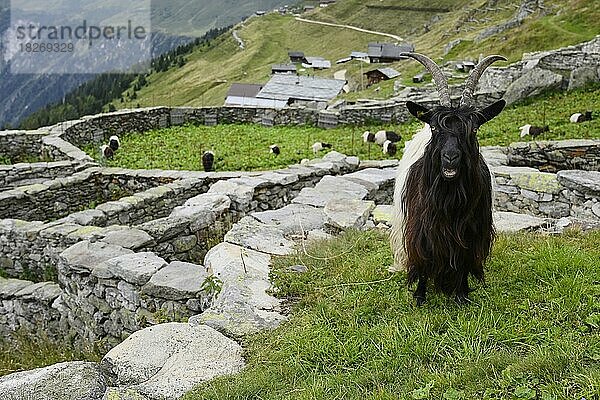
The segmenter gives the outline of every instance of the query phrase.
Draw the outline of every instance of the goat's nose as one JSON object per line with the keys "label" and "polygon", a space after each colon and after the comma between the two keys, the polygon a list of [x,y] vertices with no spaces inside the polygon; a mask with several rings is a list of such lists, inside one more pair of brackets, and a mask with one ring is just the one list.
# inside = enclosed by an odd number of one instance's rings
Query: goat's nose
{"label": "goat's nose", "polygon": [[449,163],[451,163],[455,161],[459,158],[459,154],[457,153],[446,153],[444,154],[443,155],[443,159]]}

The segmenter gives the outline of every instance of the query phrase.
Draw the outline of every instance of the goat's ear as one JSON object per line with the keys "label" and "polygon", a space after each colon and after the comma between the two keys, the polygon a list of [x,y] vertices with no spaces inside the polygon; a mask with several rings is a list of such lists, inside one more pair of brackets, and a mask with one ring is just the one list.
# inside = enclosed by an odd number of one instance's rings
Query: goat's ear
{"label": "goat's ear", "polygon": [[425,107],[411,101],[407,101],[406,105],[410,113],[417,118],[422,121],[428,124],[430,123],[431,115],[431,110]]}
{"label": "goat's ear", "polygon": [[498,100],[490,105],[480,110],[479,109],[480,117],[481,121],[480,122],[480,126],[497,116],[504,108],[506,104],[506,100]]}

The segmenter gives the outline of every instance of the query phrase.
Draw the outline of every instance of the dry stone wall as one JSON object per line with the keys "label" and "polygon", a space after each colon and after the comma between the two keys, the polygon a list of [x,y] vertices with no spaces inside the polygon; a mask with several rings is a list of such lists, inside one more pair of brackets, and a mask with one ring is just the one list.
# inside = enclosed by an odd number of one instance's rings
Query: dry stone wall
{"label": "dry stone wall", "polygon": [[561,170],[569,170],[576,169],[580,170],[597,171],[600,169],[600,140],[590,140],[580,139],[578,140],[550,141],[537,141],[513,143],[507,147],[507,153],[509,164],[513,166],[524,166],[533,167],[546,172],[555,172]]}

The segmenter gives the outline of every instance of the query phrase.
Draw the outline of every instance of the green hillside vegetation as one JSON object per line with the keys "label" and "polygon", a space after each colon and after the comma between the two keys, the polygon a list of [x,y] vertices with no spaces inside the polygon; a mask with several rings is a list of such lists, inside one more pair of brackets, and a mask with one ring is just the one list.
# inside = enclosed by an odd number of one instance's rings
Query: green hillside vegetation
{"label": "green hillside vegetation", "polygon": [[[185,396],[184,400],[209,399],[499,399],[596,399],[600,389],[600,286],[597,278],[600,273],[600,232],[551,236],[528,233],[499,235],[486,269],[486,285],[474,284],[470,304],[461,306],[441,295],[430,295],[424,307],[415,307],[404,273],[391,274],[386,270],[393,260],[386,234],[371,231],[347,233],[330,242],[322,242],[292,256],[275,259],[272,274],[278,296],[291,302],[290,320],[274,331],[256,335],[245,340],[247,366],[240,374],[208,382]],[[305,265],[308,272],[299,274],[288,269],[294,265]]]}
{"label": "green hillside vegetation", "polygon": [[[368,43],[373,41],[390,42],[390,38],[342,28],[322,26],[296,21],[293,16],[270,14],[264,17],[252,18],[234,28],[247,46],[242,51],[230,33],[226,34],[213,42],[210,47],[200,46],[189,55],[185,66],[172,68],[165,72],[151,74],[147,77],[148,85],[134,94],[131,87],[124,95],[125,101],[112,103],[117,108],[163,105],[174,106],[191,106],[222,105],[228,89],[232,82],[263,83],[270,79],[270,64],[288,62],[287,50],[301,50],[308,56],[321,56],[332,61],[332,69],[323,71],[306,70],[300,73],[332,78],[335,71],[347,70],[346,78],[356,91],[346,96],[349,100],[361,98],[388,98],[393,95],[393,80],[367,89],[361,74],[372,68],[391,66],[403,74],[399,79],[407,85],[411,77],[423,68],[416,63],[404,61],[387,65],[381,64],[371,65],[355,61],[345,64],[335,64],[335,60],[348,56],[351,51],[366,51]],[[546,50],[590,40],[600,31],[600,10],[592,0],[563,1],[549,0],[544,2],[544,11],[538,10],[525,19],[521,26],[503,31],[476,44],[475,37],[485,29],[502,23],[513,17],[520,4],[519,0],[484,1],[480,0],[438,0],[428,3],[428,7],[449,8],[449,12],[408,11],[392,9],[399,6],[418,7],[423,3],[417,0],[397,1],[364,2],[357,0],[347,0],[301,15],[306,18],[341,24],[349,24],[363,28],[397,35],[415,43],[417,50],[433,57],[442,57],[445,45],[456,39],[462,40],[443,60],[468,58],[475,59],[481,54],[499,53],[507,56],[511,62],[521,59],[523,52]]]}
{"label": "green hillside vegetation", "polygon": [[[121,148],[111,161],[101,159],[98,148],[91,146],[85,149],[89,155],[110,166],[137,169],[151,168],[185,170],[202,170],[201,155],[204,150],[213,150],[216,155],[216,170],[259,170],[279,168],[299,162],[303,159],[316,157],[309,148],[316,141],[332,143],[333,149],[348,155],[356,155],[363,159],[376,159],[393,158],[382,153],[381,148],[375,145],[367,146],[362,141],[362,133],[367,129],[374,131],[382,129],[393,130],[401,134],[403,139],[398,145],[399,151],[395,157],[399,158],[405,141],[411,138],[422,123],[413,119],[410,123],[394,126],[349,126],[328,130],[310,126],[295,126],[267,128],[257,125],[220,125],[213,127],[191,125],[150,131],[142,134],[132,133],[121,138]],[[600,138],[600,115],[596,112],[594,120],[578,124],[569,123],[571,113],[600,109],[600,85],[574,91],[549,93],[509,107],[493,120],[483,126],[478,133],[481,146],[496,145],[507,145],[513,142],[532,139],[527,137],[521,140],[519,127],[526,124],[550,126],[550,131],[535,140],[583,138]],[[282,154],[276,157],[269,153],[270,144],[278,144]]]}

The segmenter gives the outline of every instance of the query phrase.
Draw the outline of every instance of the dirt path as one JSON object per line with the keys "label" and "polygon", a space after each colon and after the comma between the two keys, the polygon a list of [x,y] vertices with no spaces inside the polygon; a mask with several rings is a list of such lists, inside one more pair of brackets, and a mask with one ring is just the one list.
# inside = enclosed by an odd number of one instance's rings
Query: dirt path
{"label": "dirt path", "polygon": [[334,72],[334,79],[342,80],[346,80],[345,76],[346,74],[346,69],[344,69]]}
{"label": "dirt path", "polygon": [[240,48],[243,50],[245,47],[243,40],[239,37],[236,30],[235,30],[232,32],[233,36],[238,43]]}
{"label": "dirt path", "polygon": [[335,27],[345,28],[355,30],[361,32],[373,34],[383,36],[389,37],[394,39],[397,41],[403,41],[403,39],[396,35],[380,32],[368,30],[348,25],[344,25],[324,22],[305,19],[300,17],[294,18],[299,21],[304,22],[323,25]]}

